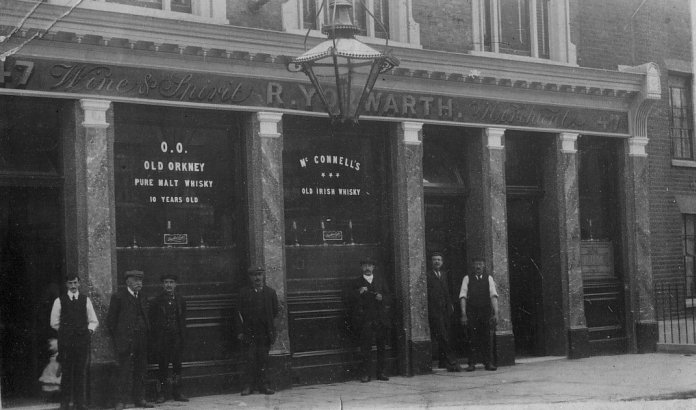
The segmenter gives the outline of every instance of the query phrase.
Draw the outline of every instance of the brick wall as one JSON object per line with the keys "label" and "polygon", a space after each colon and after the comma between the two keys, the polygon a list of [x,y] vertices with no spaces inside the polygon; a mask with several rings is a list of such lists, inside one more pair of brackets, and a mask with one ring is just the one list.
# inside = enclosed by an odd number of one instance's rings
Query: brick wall
{"label": "brick wall", "polygon": [[641,2],[643,0],[571,0],[571,39],[577,46],[578,62],[580,66],[614,70],[620,65],[638,65],[653,61],[661,66],[663,99],[656,104],[651,112],[648,133],[650,140],[647,150],[650,162],[650,207],[653,273],[656,280],[683,281],[682,239],[682,218],[673,195],[696,195],[696,169],[677,167],[672,166],[669,134],[667,77],[668,71],[665,61],[670,59],[691,61],[691,36],[689,19],[690,13],[688,0],[670,0]]}
{"label": "brick wall", "polygon": [[471,0],[413,0],[413,12],[414,20],[420,24],[421,45],[426,49],[463,53],[472,49],[472,31]]}

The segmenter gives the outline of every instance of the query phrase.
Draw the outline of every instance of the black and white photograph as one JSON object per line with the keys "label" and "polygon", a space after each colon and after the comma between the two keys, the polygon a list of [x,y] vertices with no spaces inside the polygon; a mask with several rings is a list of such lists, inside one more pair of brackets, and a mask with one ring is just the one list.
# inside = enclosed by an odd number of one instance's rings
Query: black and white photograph
{"label": "black and white photograph", "polygon": [[684,410],[696,408],[696,155],[694,75],[696,0],[0,0],[0,410],[84,410],[150,408],[165,410],[446,410]]}

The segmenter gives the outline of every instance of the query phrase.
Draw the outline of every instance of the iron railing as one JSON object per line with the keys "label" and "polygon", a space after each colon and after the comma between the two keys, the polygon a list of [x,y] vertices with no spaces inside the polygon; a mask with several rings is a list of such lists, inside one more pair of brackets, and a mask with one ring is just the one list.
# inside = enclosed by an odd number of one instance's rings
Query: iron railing
{"label": "iron railing", "polygon": [[655,304],[658,321],[659,331],[659,343],[674,344],[696,344],[696,284],[689,287],[685,284],[667,283],[655,283]]}

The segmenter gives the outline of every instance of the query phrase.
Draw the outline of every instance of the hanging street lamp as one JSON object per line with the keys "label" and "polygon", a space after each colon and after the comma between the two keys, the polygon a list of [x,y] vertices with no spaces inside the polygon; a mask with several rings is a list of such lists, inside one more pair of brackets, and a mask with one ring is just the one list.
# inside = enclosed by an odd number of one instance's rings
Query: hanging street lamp
{"label": "hanging street lamp", "polygon": [[[323,26],[321,31],[330,38],[298,57],[293,58],[287,62],[286,67],[291,72],[304,72],[314,87],[319,98],[333,121],[356,123],[363,110],[368,97],[379,75],[399,65],[399,60],[388,53],[381,53],[356,39],[355,34],[361,30],[352,23],[352,5],[350,0],[329,0],[330,23]],[[328,98],[332,90],[323,88],[326,83],[335,83],[335,98]],[[320,14],[326,0],[319,9]],[[362,90],[359,95],[355,90]]]}

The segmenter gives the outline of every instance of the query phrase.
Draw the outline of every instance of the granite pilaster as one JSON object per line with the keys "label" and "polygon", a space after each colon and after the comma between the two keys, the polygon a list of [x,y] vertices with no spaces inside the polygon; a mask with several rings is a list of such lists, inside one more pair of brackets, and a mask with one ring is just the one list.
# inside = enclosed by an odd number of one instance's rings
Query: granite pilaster
{"label": "granite pilaster", "polygon": [[394,230],[398,296],[401,300],[399,315],[400,324],[398,333],[399,347],[399,372],[403,375],[423,374],[431,372],[430,335],[427,317],[427,291],[425,263],[425,242],[422,160],[423,156],[422,137],[422,123],[412,122],[402,122],[397,125],[394,149],[396,153],[394,196],[395,222]]}
{"label": "granite pilaster", "polygon": [[628,282],[630,291],[629,299],[630,313],[627,321],[634,323],[634,333],[630,335],[632,350],[643,353],[655,351],[658,337],[655,306],[653,296],[653,277],[652,273],[649,219],[649,201],[648,158],[645,149],[647,138],[638,136],[627,139],[624,151],[626,188],[623,192],[625,196],[624,200],[626,211],[626,217],[625,226]]}
{"label": "granite pilaster", "polygon": [[544,233],[542,237],[543,292],[545,319],[545,353],[552,355],[567,355],[572,358],[588,357],[589,353],[588,331],[585,318],[582,274],[580,258],[579,196],[576,141],[578,134],[562,133],[554,139],[545,158],[544,169],[544,187],[546,194],[540,201],[540,224]]}
{"label": "granite pilaster", "polygon": [[64,125],[65,195],[66,268],[80,276],[83,289],[91,299],[98,317],[102,325],[91,339],[90,367],[91,381],[86,393],[88,401],[99,404],[106,403],[106,393],[100,380],[107,376],[113,365],[112,346],[104,325],[109,299],[117,283],[116,262],[114,176],[112,171],[114,162],[114,144],[113,113],[110,101],[82,99],[73,106],[74,113]]}
{"label": "granite pilaster", "polygon": [[480,137],[469,141],[469,157],[470,197],[467,203],[467,240],[468,252],[471,257],[482,256],[486,259],[486,269],[495,279],[498,292],[499,318],[496,333],[496,356],[498,365],[514,365],[514,337],[512,327],[510,304],[510,290],[508,270],[507,239],[507,218],[506,213],[507,203],[505,182],[504,149],[502,140],[505,130],[500,128],[487,128],[482,131]]}
{"label": "granite pilaster", "polygon": [[258,112],[251,118],[251,141],[247,142],[252,151],[247,151],[249,156],[248,185],[253,193],[250,198],[255,206],[249,208],[251,225],[250,233],[254,238],[254,248],[251,254],[253,259],[251,263],[265,266],[267,284],[276,290],[280,305],[280,313],[276,322],[277,340],[271,349],[270,358],[272,381],[278,388],[287,388],[291,386],[290,347],[287,306],[284,235],[284,202],[282,166],[282,152],[283,148],[282,131],[282,114],[271,112]]}

